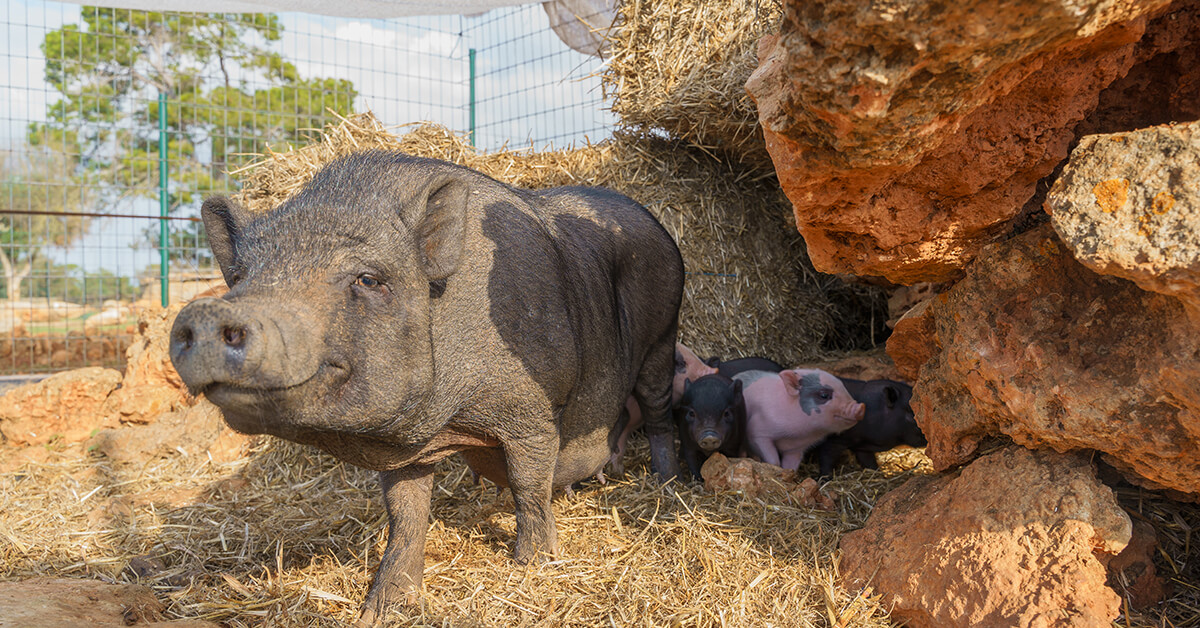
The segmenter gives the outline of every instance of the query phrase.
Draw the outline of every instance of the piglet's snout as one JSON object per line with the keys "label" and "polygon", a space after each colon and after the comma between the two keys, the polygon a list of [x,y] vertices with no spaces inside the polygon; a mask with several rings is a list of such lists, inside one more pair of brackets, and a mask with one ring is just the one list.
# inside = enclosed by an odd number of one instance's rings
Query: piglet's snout
{"label": "piglet's snout", "polygon": [[846,407],[846,410],[840,415],[846,420],[856,423],[861,421],[865,415],[865,405],[861,403],[853,403]]}
{"label": "piglet's snout", "polygon": [[722,438],[714,431],[707,431],[702,434],[700,439],[697,441],[697,445],[703,450],[707,452],[714,451],[722,445]]}

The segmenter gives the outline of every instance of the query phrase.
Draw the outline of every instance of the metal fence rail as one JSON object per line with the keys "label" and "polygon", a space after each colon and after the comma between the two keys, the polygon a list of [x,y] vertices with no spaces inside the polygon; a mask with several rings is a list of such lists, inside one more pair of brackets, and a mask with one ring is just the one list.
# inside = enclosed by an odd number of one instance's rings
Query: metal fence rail
{"label": "metal fence rail", "polygon": [[351,20],[299,14],[259,15],[152,13],[25,0],[0,0],[0,100],[7,104],[0,121],[0,375],[48,372],[88,365],[121,366],[140,311],[189,298],[219,283],[197,215],[201,200],[210,193],[235,191],[239,183],[227,174],[265,151],[306,144],[314,131],[344,114],[370,109],[389,126],[428,120],[462,132],[472,128],[480,150],[531,145],[540,148],[606,138],[611,123],[595,75],[602,61],[567,49],[551,31],[539,5],[494,11],[478,17],[441,16],[393,20]]}

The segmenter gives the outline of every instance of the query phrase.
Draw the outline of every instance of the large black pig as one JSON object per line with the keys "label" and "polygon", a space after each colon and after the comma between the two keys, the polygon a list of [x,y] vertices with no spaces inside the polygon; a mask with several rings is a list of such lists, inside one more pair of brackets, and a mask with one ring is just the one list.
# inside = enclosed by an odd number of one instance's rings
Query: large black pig
{"label": "large black pig", "polygon": [[867,381],[839,377],[853,398],[865,406],[864,418],[851,428],[828,437],[813,448],[822,476],[829,475],[842,452],[850,449],[861,466],[868,469],[878,469],[875,453],[889,450],[900,445],[923,447],[927,442],[916,421],[911,407],[912,387],[905,383],[883,379]]}
{"label": "large black pig", "polygon": [[512,490],[517,522],[514,559],[522,563],[556,552],[556,533],[551,508],[551,490],[595,475],[609,457],[609,439],[625,400],[632,395],[640,406],[651,442],[652,464],[662,477],[679,473],[669,408],[677,319],[683,284],[683,262],[671,237],[647,211],[631,199],[609,190],[574,187],[533,192],[513,188],[467,168],[395,152],[369,151],[340,159],[323,168],[298,194],[271,213],[255,218],[226,197],[208,198],[201,211],[211,246],[230,290],[222,299],[202,298],[182,309],[172,330],[170,357],[187,386],[220,406],[229,425],[241,432],[270,434],[317,447],[351,463],[379,471],[390,522],[387,546],[359,622],[373,625],[390,604],[408,599],[421,583],[434,462],[460,451],[474,471]]}

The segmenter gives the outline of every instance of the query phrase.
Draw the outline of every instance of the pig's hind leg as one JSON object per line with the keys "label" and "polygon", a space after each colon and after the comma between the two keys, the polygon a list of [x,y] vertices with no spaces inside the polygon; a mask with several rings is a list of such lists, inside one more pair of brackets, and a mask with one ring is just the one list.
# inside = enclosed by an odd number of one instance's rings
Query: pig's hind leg
{"label": "pig's hind leg", "polygon": [[663,482],[679,477],[680,471],[675,445],[675,425],[670,412],[671,390],[675,351],[674,342],[675,328],[671,327],[671,333],[654,345],[648,352],[636,379],[633,394],[640,408],[649,442],[652,468]]}
{"label": "pig's hind leg", "polygon": [[551,507],[554,476],[559,452],[559,438],[556,432],[546,435],[529,435],[504,442],[508,481],[514,500],[516,520],[516,539],[514,549],[514,561],[523,564],[542,558],[552,558],[557,550],[556,530]]}

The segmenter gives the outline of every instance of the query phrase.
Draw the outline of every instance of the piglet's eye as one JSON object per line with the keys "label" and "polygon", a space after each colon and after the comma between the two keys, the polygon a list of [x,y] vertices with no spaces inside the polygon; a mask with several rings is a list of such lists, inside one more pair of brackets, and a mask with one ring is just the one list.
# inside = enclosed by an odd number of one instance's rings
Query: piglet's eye
{"label": "piglet's eye", "polygon": [[819,395],[821,399],[828,400],[832,398],[832,393],[828,391],[821,391]]}
{"label": "piglet's eye", "polygon": [[356,280],[355,284],[366,288],[373,289],[380,287],[381,283],[378,279],[370,275],[361,275]]}

